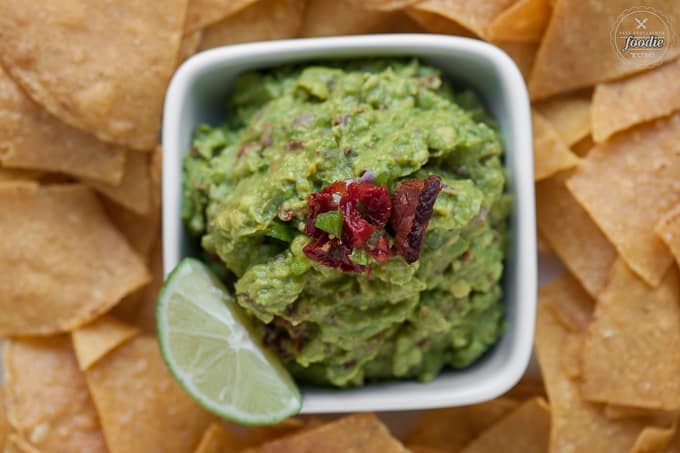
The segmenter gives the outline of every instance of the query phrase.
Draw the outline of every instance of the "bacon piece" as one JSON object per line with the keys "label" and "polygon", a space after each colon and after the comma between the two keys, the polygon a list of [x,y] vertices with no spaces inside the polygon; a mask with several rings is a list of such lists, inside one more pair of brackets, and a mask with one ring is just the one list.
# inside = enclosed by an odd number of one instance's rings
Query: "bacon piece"
{"label": "bacon piece", "polygon": [[303,252],[311,259],[326,266],[338,268],[345,272],[367,272],[371,269],[367,266],[358,264],[352,261],[350,257],[351,249],[338,238],[331,239],[328,236],[320,238],[304,247]]}
{"label": "bacon piece", "polygon": [[323,236],[327,233],[315,227],[316,216],[324,212],[333,211],[338,209],[338,198],[335,194],[341,196],[345,194],[347,190],[347,183],[340,181],[331,184],[320,191],[312,193],[308,198],[308,206],[310,210],[310,215],[305,227],[305,232],[309,237],[318,238]]}
{"label": "bacon piece", "polygon": [[375,231],[383,229],[390,217],[391,207],[391,200],[387,187],[377,186],[371,183],[366,182],[362,183],[351,183],[348,187],[347,193],[341,198],[340,207],[344,217],[343,233],[342,237],[343,241],[353,248],[362,247]]}
{"label": "bacon piece", "polygon": [[403,256],[408,264],[418,261],[425,232],[433,212],[433,207],[441,188],[441,180],[438,176],[432,175],[423,180],[413,179],[402,181],[394,192],[392,199],[392,208],[389,225],[394,234],[394,253]]}

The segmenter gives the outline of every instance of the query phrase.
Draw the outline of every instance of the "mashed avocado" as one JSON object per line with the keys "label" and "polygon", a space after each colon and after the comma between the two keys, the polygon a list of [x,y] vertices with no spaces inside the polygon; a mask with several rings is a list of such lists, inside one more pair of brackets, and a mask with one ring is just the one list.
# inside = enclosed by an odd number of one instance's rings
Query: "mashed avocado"
{"label": "mashed avocado", "polygon": [[[471,92],[454,90],[442,80],[438,71],[415,60],[373,60],[286,67],[268,71],[247,73],[236,79],[228,107],[228,121],[221,127],[200,126],[184,164],[182,217],[188,229],[200,239],[206,258],[233,288],[239,303],[256,322],[266,345],[275,349],[294,375],[303,382],[353,387],[368,381],[401,378],[433,379],[443,367],[468,367],[495,343],[503,330],[500,279],[502,275],[509,200],[504,193],[505,175],[502,163],[502,144],[498,129]],[[351,260],[371,267],[368,273],[345,272],[310,260],[302,250],[312,239],[305,234],[309,195],[335,182],[358,179],[369,171],[377,184],[392,190],[403,179],[439,175],[443,188],[436,199],[418,261],[409,264],[399,255],[381,264],[362,250],[354,250]]]}

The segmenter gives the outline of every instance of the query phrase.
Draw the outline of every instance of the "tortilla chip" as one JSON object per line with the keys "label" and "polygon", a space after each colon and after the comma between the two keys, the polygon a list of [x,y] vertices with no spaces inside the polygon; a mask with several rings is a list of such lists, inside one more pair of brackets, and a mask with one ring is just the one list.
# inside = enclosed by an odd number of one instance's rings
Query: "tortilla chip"
{"label": "tortilla chip", "polygon": [[176,66],[187,0],[107,2],[91,0],[60,0],[43,3],[20,0],[8,0],[0,3],[0,58],[5,68],[33,100],[64,122],[92,133],[102,140],[145,150],[152,148],[157,142],[166,87]]}
{"label": "tortilla chip", "polygon": [[46,335],[71,330],[89,322],[108,310],[127,294],[143,285],[150,277],[141,259],[133,252],[119,232],[111,225],[93,192],[82,185],[58,185],[42,187],[30,183],[0,184],[0,230],[3,236],[0,247],[0,309],[5,315],[0,318],[0,334],[5,335]]}
{"label": "tortilla chip", "polygon": [[30,443],[15,433],[11,433],[8,437],[4,446],[3,453],[42,453],[30,445]]}
{"label": "tortilla chip", "polygon": [[186,35],[181,40],[178,59],[178,63],[181,64],[182,63],[196,53],[202,39],[203,34],[201,30],[197,30]]}
{"label": "tortilla chip", "polygon": [[609,284],[599,297],[593,322],[590,327],[583,358],[584,369],[582,390],[584,398],[592,401],[666,410],[680,410],[680,353],[680,286],[676,268],[671,269],[657,288],[650,288],[629,269],[622,260],[617,260],[612,270]]}
{"label": "tortilla chip", "polygon": [[490,39],[495,40],[515,42],[536,42],[540,40],[547,25],[550,17],[551,10],[548,0],[520,0],[499,14],[491,23],[488,28],[488,35]]}
{"label": "tortilla chip", "polygon": [[539,396],[546,397],[543,381],[535,376],[526,375],[530,377],[523,377],[516,385],[503,395],[504,397],[520,401]]}
{"label": "tortilla chip", "polygon": [[141,215],[123,207],[117,203],[102,197],[102,204],[105,210],[112,222],[116,227],[125,237],[134,250],[142,257],[148,256],[154,243],[160,235],[160,220],[161,214],[160,209],[155,208],[146,215]]}
{"label": "tortilla chip", "polygon": [[188,35],[207,26],[215,23],[223,19],[234,15],[259,0],[189,0],[184,27],[184,33]]}
{"label": "tortilla chip", "polygon": [[202,435],[214,418],[190,398],[173,378],[161,358],[157,343],[153,337],[138,336],[118,347],[88,369],[86,376],[100,418],[107,444],[112,452],[124,451],[129,453],[159,451],[193,451],[198,445]]}
{"label": "tortilla chip", "polygon": [[[461,449],[480,434],[520,405],[514,400],[507,398],[499,398],[484,403],[468,406],[424,411],[404,438],[406,445],[418,445],[448,451],[457,451]],[[452,429],[455,425],[456,429]]]}
{"label": "tortilla chip", "polygon": [[[611,42],[612,29],[617,17],[627,9],[640,4],[630,0],[609,0],[604,2],[597,0],[563,0],[556,2],[552,16],[541,43],[528,87],[532,99],[541,99],[555,94],[593,85],[604,81],[611,80],[646,69],[644,65],[635,65],[620,59]],[[665,14],[669,21],[676,22],[680,19],[680,9],[676,8],[675,0],[656,0],[653,6]],[[678,54],[680,48],[669,48],[664,60],[669,60]]]}
{"label": "tortilla chip", "polygon": [[543,302],[548,302],[555,318],[568,330],[574,332],[580,331],[587,327],[591,321],[594,308],[594,301],[584,290],[580,284],[569,273],[565,273],[549,283],[549,289],[545,291],[539,290]]}
{"label": "tortilla chip", "polygon": [[663,215],[655,227],[656,234],[661,238],[673,255],[678,263],[680,263],[680,203]]}
{"label": "tortilla chip", "polygon": [[138,214],[144,215],[148,213],[150,209],[150,187],[149,154],[131,151],[127,153],[124,170],[124,174],[121,182],[117,185],[108,185],[93,181],[87,181],[92,187],[112,200]]}
{"label": "tortilla chip", "polygon": [[536,211],[539,230],[548,241],[551,248],[592,297],[596,297],[606,284],[609,275],[609,271],[617,256],[616,250],[589,215],[576,200],[566,186],[564,181],[566,175],[557,175],[536,184]]}
{"label": "tortilla chip", "polygon": [[592,117],[593,135],[596,142],[602,142],[615,133],[624,130],[637,124],[655,119],[672,113],[680,109],[680,59],[651,70],[626,79],[597,85],[594,93]]}
{"label": "tortilla chip", "polygon": [[196,447],[195,453],[235,453],[241,451],[243,448],[242,442],[233,434],[227,430],[220,424],[216,423],[212,423],[204,433],[197,448]]}
{"label": "tortilla chip", "polygon": [[203,36],[199,48],[203,50],[219,46],[258,41],[286,39],[296,37],[301,28],[305,4],[304,0],[259,0],[238,13],[208,27],[203,32]]}
{"label": "tortilla chip", "polygon": [[580,163],[580,159],[570,151],[551,124],[540,114],[533,110],[532,115],[532,121],[534,148],[534,179],[537,181],[547,178],[558,172],[578,166]]}
{"label": "tortilla chip", "polygon": [[635,417],[658,417],[663,416],[664,412],[659,411],[646,408],[613,404],[607,404],[605,407],[604,412],[607,417],[613,419],[617,419]]}
{"label": "tortilla chip", "polygon": [[520,71],[525,81],[528,79],[535,60],[536,53],[538,46],[532,43],[516,43],[510,42],[492,41],[493,44],[499,47],[511,57]]}
{"label": "tortilla chip", "polygon": [[595,145],[592,135],[589,134],[584,138],[571,146],[571,150],[577,155],[581,157],[585,157],[593,148]]}
{"label": "tortilla chip", "polygon": [[372,453],[376,452],[387,453],[408,453],[408,451],[399,441],[392,437],[387,429],[374,414],[354,414],[310,430],[307,430],[269,442],[257,448],[244,450],[244,453],[285,453],[289,452],[310,453],[314,452],[335,453],[351,452],[356,453]]}
{"label": "tortilla chip", "polygon": [[552,125],[564,143],[568,146],[572,146],[589,135],[591,131],[590,111],[591,109],[591,95],[578,95],[558,96],[542,102],[536,103],[533,107],[545,117]]}
{"label": "tortilla chip", "polygon": [[512,4],[515,0],[488,0],[483,2],[476,0],[426,0],[416,4],[408,9],[409,14],[413,14],[416,19],[421,13],[436,15],[446,20],[458,24],[482,38],[488,38],[487,28],[497,16]]}
{"label": "tortilla chip", "polygon": [[78,363],[81,370],[86,370],[108,353],[123,343],[127,341],[139,333],[139,330],[134,327],[121,322],[109,315],[105,315],[92,322],[73,331],[71,336]]}
{"label": "tortilla chip", "polygon": [[[526,453],[544,453],[548,450],[550,427],[550,410],[544,398],[535,398],[528,401],[485,431],[476,439],[462,450],[462,453],[496,453],[502,451],[512,451]],[[511,445],[511,450],[507,447]]]}
{"label": "tortilla chip", "polygon": [[669,427],[657,427],[655,426],[647,427],[641,432],[632,448],[631,447],[630,453],[641,453],[664,452],[673,439],[677,431],[677,418]]}
{"label": "tortilla chip", "polygon": [[9,422],[13,429],[31,445],[43,452],[65,453],[70,452],[107,452],[106,447],[94,406],[90,397],[85,379],[79,368],[69,340],[67,336],[58,336],[41,339],[3,340],[4,380],[6,388],[6,402]]}
{"label": "tortilla chip", "polygon": [[406,14],[417,24],[425,30],[433,33],[460,36],[475,38],[477,36],[468,29],[461,25],[437,13],[424,10],[420,10],[413,7],[405,9]]}
{"label": "tortilla chip", "polygon": [[78,129],[69,126],[59,121],[30,100],[0,67],[0,164],[9,168],[40,170],[63,173],[79,177],[84,177],[112,184],[119,183],[122,177],[125,158],[124,148],[102,143],[92,136]]}
{"label": "tortilla chip", "polygon": [[401,10],[413,4],[417,3],[422,0],[350,0],[352,7],[372,10],[389,11]]}
{"label": "tortilla chip", "polygon": [[680,202],[680,189],[677,184],[680,173],[680,155],[677,151],[677,141],[680,136],[680,114],[667,118],[619,135],[610,141],[593,149],[583,161],[579,171],[567,181],[567,185],[575,197],[600,227],[629,266],[648,283],[654,286],[659,283],[672,261],[671,254],[654,232],[654,228],[661,215]]}
{"label": "tortilla chip", "polygon": [[350,0],[336,0],[330,2],[326,0],[309,0],[305,10],[303,22],[300,31],[300,36],[305,37],[346,35],[403,32],[419,32],[423,30],[404,13],[399,11],[392,12],[372,10],[353,5]]}
{"label": "tortilla chip", "polygon": [[299,432],[305,428],[305,423],[300,417],[292,417],[274,425],[264,426],[257,426],[251,427],[247,430],[244,441],[244,446],[249,447],[259,446],[267,442]]}
{"label": "tortilla chip", "polygon": [[538,305],[537,312],[536,339],[536,351],[546,386],[552,413],[550,453],[597,452],[626,452],[631,448],[642,429],[651,423],[646,419],[637,419],[611,420],[605,416],[602,407],[585,401],[581,399],[577,381],[571,380],[566,374],[561,362],[561,355],[566,345],[583,333],[570,332],[555,318],[546,297],[554,300],[560,297],[559,288],[550,284],[543,287],[539,293],[541,301]]}

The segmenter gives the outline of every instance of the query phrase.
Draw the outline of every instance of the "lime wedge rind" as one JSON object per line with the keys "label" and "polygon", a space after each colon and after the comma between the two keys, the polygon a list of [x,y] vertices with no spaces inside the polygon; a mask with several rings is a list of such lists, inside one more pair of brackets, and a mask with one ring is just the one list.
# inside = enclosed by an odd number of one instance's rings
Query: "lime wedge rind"
{"label": "lime wedge rind", "polygon": [[186,258],[172,271],[159,295],[157,310],[158,338],[162,355],[169,369],[181,386],[201,405],[217,415],[242,424],[253,425],[273,424],[299,412],[301,405],[301,396],[293,380],[274,354],[262,346],[257,335],[252,331],[245,316],[224,287],[205,265],[194,259]]}

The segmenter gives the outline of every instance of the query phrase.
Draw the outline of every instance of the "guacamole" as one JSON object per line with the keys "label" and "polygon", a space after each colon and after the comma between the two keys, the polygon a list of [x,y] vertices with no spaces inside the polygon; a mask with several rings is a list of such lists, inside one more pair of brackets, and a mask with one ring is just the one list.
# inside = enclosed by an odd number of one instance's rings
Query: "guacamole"
{"label": "guacamole", "polygon": [[[266,346],[273,348],[300,382],[347,387],[378,380],[414,378],[424,381],[433,379],[444,367],[461,368],[470,365],[496,343],[504,327],[501,283],[510,200],[504,192],[503,144],[498,130],[472,92],[455,90],[441,78],[439,71],[416,60],[380,59],[293,66],[243,74],[234,82],[225,125],[218,127],[200,126],[184,162],[182,217],[188,230],[199,239],[206,260],[235,292],[238,303],[253,319]],[[336,184],[360,180],[367,177],[382,193],[394,194],[405,181],[441,181],[415,260],[391,252],[396,246],[387,224],[381,237],[388,254],[377,254],[367,247],[345,248],[345,259],[355,267],[335,267],[310,258],[309,218],[312,195]],[[332,242],[343,247],[342,219],[331,213],[314,220]]]}

